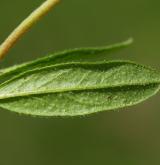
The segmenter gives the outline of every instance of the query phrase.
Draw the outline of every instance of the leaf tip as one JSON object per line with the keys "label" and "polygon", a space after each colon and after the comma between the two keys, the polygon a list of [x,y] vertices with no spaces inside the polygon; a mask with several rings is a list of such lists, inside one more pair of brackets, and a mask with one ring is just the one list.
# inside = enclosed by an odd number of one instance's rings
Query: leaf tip
{"label": "leaf tip", "polygon": [[134,41],[135,40],[131,37],[125,41],[124,44],[127,46],[133,43]]}

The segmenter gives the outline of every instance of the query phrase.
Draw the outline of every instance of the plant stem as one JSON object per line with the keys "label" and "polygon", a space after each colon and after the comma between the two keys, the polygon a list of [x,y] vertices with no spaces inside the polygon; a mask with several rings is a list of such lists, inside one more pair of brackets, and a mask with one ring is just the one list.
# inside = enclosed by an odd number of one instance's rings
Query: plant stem
{"label": "plant stem", "polygon": [[15,44],[23,35],[25,33],[37,22],[53,8],[60,0],[46,0],[44,3],[33,12],[18,26],[9,36],[1,45],[0,48],[0,59],[2,59]]}

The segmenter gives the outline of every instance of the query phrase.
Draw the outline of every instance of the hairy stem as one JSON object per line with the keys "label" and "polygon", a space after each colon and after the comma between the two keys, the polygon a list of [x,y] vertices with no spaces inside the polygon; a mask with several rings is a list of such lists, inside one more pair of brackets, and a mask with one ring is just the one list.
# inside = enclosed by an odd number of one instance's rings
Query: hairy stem
{"label": "hairy stem", "polygon": [[2,59],[15,44],[23,35],[25,33],[38,21],[52,9],[60,0],[46,0],[42,5],[33,12],[18,26],[9,36],[1,45],[0,48],[0,59]]}

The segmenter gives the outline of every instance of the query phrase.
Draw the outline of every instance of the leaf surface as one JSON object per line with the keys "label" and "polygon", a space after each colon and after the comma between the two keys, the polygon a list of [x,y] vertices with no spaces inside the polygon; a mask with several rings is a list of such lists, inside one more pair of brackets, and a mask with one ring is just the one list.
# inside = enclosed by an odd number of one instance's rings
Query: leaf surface
{"label": "leaf surface", "polygon": [[134,63],[123,61],[110,61],[112,62],[96,63],[77,63],[77,62],[65,64],[59,64],[51,66],[43,67],[20,74],[0,85],[0,106],[6,109],[20,113],[32,115],[47,116],[72,116],[88,114],[107,110],[111,110],[128,106],[134,105],[143,101],[152,96],[160,90],[160,74],[154,70]]}

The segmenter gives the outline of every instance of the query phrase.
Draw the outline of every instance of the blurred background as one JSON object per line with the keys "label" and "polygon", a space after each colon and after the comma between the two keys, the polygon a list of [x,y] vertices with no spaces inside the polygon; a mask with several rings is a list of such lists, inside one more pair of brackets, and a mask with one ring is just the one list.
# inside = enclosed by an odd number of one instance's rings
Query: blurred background
{"label": "blurred background", "polygon": [[[85,117],[65,118],[44,118],[23,116],[4,110],[0,109],[0,165],[49,165],[53,164],[58,165],[104,165],[108,164],[113,165],[160,165],[160,94],[156,96],[141,104],[131,107],[119,112],[105,112]],[[160,0],[63,0],[60,5],[37,25],[11,50],[6,58],[1,63],[1,68],[42,57],[55,51],[71,48],[89,46],[100,46],[125,40],[130,37],[134,37],[134,44],[128,48],[118,53],[109,55],[108,58],[125,59],[134,61],[160,69]],[[34,9],[44,0],[17,0],[11,1],[1,0],[0,7],[0,42],[2,42],[13,29]]]}

